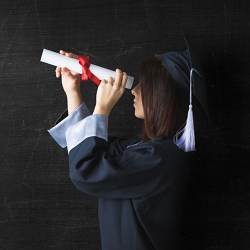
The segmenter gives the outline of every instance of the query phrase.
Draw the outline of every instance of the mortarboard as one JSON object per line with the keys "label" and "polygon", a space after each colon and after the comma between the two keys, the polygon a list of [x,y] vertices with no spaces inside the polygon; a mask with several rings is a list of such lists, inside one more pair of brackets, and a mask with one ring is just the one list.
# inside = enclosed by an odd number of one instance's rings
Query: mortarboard
{"label": "mortarboard", "polygon": [[155,54],[155,56],[161,60],[164,66],[175,81],[178,85],[177,87],[186,94],[189,98],[189,107],[185,126],[177,131],[173,139],[175,144],[180,148],[186,152],[196,150],[195,145],[195,140],[194,121],[193,116],[196,114],[193,114],[193,100],[196,99],[198,106],[199,104],[202,110],[208,119],[208,111],[206,93],[206,83],[204,78],[199,60],[194,51],[193,46],[192,48],[184,35],[185,43],[187,48],[183,50],[177,51],[171,51],[161,54]]}

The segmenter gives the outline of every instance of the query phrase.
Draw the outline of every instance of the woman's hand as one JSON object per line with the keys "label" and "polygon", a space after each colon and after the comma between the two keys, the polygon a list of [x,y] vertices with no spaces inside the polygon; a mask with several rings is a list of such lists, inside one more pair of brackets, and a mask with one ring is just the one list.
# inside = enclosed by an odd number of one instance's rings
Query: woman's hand
{"label": "woman's hand", "polygon": [[[61,76],[62,85],[67,97],[68,115],[72,112],[81,104],[83,100],[80,88],[81,75],[75,72],[70,70],[67,68],[63,68],[57,67],[55,71],[56,71],[56,77],[58,78]],[[60,54],[77,59],[78,57],[77,55],[67,52],[60,50]]]}
{"label": "woman's hand", "polygon": [[109,77],[107,82],[104,80],[101,81],[98,87],[96,97],[96,105],[93,114],[102,114],[109,115],[112,109],[124,93],[127,80],[128,77],[126,72],[122,72],[120,69],[116,69],[115,81],[112,77]]}
{"label": "woman's hand", "polygon": [[[61,68],[62,67],[57,67],[55,71],[56,72],[56,76],[58,79],[61,75],[62,77],[62,85],[66,95],[70,95],[73,93],[79,93],[80,91],[80,86],[81,76],[80,74],[70,70],[69,69],[65,67]],[[66,52],[62,50],[60,50],[60,54],[67,56],[67,57],[78,58],[78,56],[72,53]]]}

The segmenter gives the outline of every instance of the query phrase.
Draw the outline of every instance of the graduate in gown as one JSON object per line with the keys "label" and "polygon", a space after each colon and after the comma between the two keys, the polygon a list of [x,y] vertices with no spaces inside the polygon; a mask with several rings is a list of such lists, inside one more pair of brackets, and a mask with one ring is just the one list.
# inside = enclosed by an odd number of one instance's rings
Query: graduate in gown
{"label": "graduate in gown", "polygon": [[[56,68],[56,76],[62,78],[62,85],[67,96],[68,108],[62,113],[53,126],[48,132],[60,147],[67,148],[69,163],[69,178],[77,190],[98,198],[98,214],[102,250],[169,250],[186,249],[181,245],[183,212],[187,198],[187,189],[190,173],[190,165],[195,157],[194,138],[184,146],[174,137],[186,121],[189,104],[189,79],[191,66],[188,51],[184,50],[170,54],[155,55],[143,61],[139,69],[139,81],[131,91],[135,101],[134,106],[136,117],[145,121],[142,133],[132,138],[115,137],[108,135],[109,114],[114,106],[124,93],[127,74],[116,68],[115,79],[102,80],[97,90],[95,110],[91,113],[81,95],[79,86],[80,76],[66,68]],[[169,55],[170,63],[181,66],[187,86],[183,88],[178,87],[176,73],[179,77],[180,71],[173,74],[169,71],[165,60]],[[60,51],[67,56],[76,57],[72,53]]]}

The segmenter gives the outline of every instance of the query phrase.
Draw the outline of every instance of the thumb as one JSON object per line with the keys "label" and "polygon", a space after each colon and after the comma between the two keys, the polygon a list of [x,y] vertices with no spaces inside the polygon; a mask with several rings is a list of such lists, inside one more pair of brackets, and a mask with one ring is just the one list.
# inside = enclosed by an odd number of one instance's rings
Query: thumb
{"label": "thumb", "polygon": [[61,71],[62,75],[66,76],[70,76],[71,78],[72,75],[69,69],[65,67],[63,67]]}
{"label": "thumb", "polygon": [[62,67],[61,71],[62,69],[62,73],[66,74],[69,73],[69,69],[65,67]]}

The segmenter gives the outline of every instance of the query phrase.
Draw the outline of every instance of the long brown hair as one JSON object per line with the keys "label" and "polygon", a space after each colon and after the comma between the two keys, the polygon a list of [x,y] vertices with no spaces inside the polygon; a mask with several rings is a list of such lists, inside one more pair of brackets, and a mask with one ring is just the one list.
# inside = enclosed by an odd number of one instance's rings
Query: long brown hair
{"label": "long brown hair", "polygon": [[145,141],[155,138],[171,137],[184,125],[186,118],[188,107],[188,95],[185,95],[179,88],[177,83],[173,79],[167,70],[162,64],[161,60],[154,56],[151,56],[147,58],[140,64],[138,72],[138,78],[141,90],[141,95],[144,112],[144,126],[142,131],[139,136],[139,137]]}

